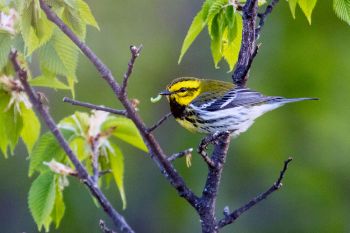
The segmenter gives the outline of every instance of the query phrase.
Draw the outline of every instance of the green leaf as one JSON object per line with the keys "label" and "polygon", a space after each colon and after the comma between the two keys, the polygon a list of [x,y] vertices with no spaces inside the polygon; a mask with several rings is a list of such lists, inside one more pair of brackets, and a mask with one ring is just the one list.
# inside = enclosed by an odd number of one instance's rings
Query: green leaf
{"label": "green leaf", "polygon": [[112,134],[114,136],[128,143],[133,146],[146,152],[148,152],[148,150],[138,130],[134,124],[131,120],[124,117],[114,116],[110,116],[106,122],[101,126],[103,132],[112,128],[116,128],[115,129]]}
{"label": "green leaf", "polygon": [[76,137],[72,140],[71,140],[70,144],[69,144],[73,151],[77,156],[80,161],[83,161],[89,157],[89,152],[88,148],[89,148],[85,139],[81,137]]}
{"label": "green leaf", "polygon": [[189,29],[183,42],[180,54],[178,61],[178,63],[180,63],[184,55],[195,39],[204,28],[205,27],[207,23],[206,19],[204,19],[203,15],[203,7],[202,10],[198,12],[196,16],[194,18]]}
{"label": "green leaf", "polygon": [[208,12],[208,21],[210,21],[224,9],[224,6],[228,4],[228,0],[215,0],[211,5]]}
{"label": "green leaf", "polygon": [[82,19],[85,23],[94,27],[98,29],[99,29],[98,23],[93,15],[89,6],[85,1],[81,0],[77,0],[78,7],[79,11],[79,14]]}
{"label": "green leaf", "polygon": [[23,4],[20,13],[20,29],[25,45],[27,51],[27,55],[29,55],[37,49],[48,41],[51,37],[54,29],[54,25],[47,18],[45,14],[41,14],[41,11],[39,1],[35,0],[30,0]]}
{"label": "green leaf", "polygon": [[55,197],[54,206],[51,215],[52,220],[55,224],[56,229],[58,228],[63,217],[65,212],[65,204],[63,198],[63,190],[60,189],[59,180],[60,179],[56,179],[56,193]]}
{"label": "green leaf", "polygon": [[51,172],[46,172],[37,177],[37,179],[33,182],[29,191],[28,199],[28,203],[30,211],[38,227],[38,229],[40,232],[43,225],[48,226],[50,221],[47,221],[50,219],[50,215],[52,211],[54,206],[56,193],[55,184],[56,176]]}
{"label": "green leaf", "polygon": [[79,10],[76,7],[74,8],[68,6],[64,8],[62,15],[62,19],[70,28],[74,33],[78,35],[78,37],[83,41],[86,35],[86,25],[79,14]]}
{"label": "green leaf", "polygon": [[350,25],[350,0],[334,0],[333,3],[333,7],[336,14],[340,19],[344,21]]}
{"label": "green leaf", "polygon": [[289,6],[293,17],[295,20],[295,11],[298,0],[288,0]]}
{"label": "green leaf", "polygon": [[14,149],[18,142],[23,126],[23,122],[21,117],[19,113],[14,106],[8,107],[10,100],[10,95],[3,91],[0,91],[0,140],[0,146],[3,153],[6,158],[7,156],[7,149],[9,145],[11,154],[13,153]]}
{"label": "green leaf", "polygon": [[[231,30],[227,29],[224,33],[223,38],[223,56],[229,65],[230,71],[232,71],[238,59],[240,47],[241,46],[242,34],[242,30],[243,26],[242,22],[242,18],[240,14],[236,13],[235,16],[235,27]],[[233,39],[230,43],[228,32],[234,34]],[[231,31],[234,30],[236,31]]]}
{"label": "green leaf", "polygon": [[27,148],[28,153],[30,153],[35,143],[39,137],[40,133],[40,123],[37,117],[32,109],[27,109],[23,103],[21,105],[21,114],[23,121],[23,128],[21,132],[21,136]]}
{"label": "green leaf", "polygon": [[[49,170],[47,166],[43,164],[44,161],[48,162],[54,159],[59,162],[64,158],[64,152],[54,136],[51,132],[46,132],[48,133],[43,134],[35,144],[32,151],[30,155],[29,176],[31,176],[35,171],[42,172]],[[71,138],[74,132],[66,130],[60,130],[64,136],[66,140]]]}
{"label": "green leaf", "polygon": [[124,181],[124,158],[122,153],[118,147],[114,144],[111,143],[111,147],[109,151],[109,159],[111,166],[113,176],[120,193],[123,205],[123,209],[127,208],[126,207],[126,198],[125,193],[123,179]]}
{"label": "green leaf", "polygon": [[11,35],[8,33],[0,32],[0,70],[7,64],[9,59],[8,58],[11,48],[12,40]]}
{"label": "green leaf", "polygon": [[55,75],[51,76],[48,76],[43,74],[43,75],[38,76],[33,79],[32,79],[29,81],[32,86],[48,87],[50,88],[59,89],[68,90],[71,88],[59,80],[57,79]]}
{"label": "green leaf", "polygon": [[39,57],[40,61],[41,69],[47,70],[55,74],[59,74],[64,76],[68,76],[72,75],[75,76],[75,72],[77,67],[78,61],[78,55],[79,53],[77,47],[59,30],[55,30],[54,34],[51,40],[42,47],[39,52]]}
{"label": "green leaf", "polygon": [[215,15],[211,22],[209,31],[211,36],[211,49],[212,55],[214,62],[215,68],[219,68],[218,65],[218,64],[222,57],[221,49],[222,41],[222,34],[220,24],[219,14]]}
{"label": "green leaf", "polygon": [[307,18],[309,22],[310,25],[311,23],[311,18],[312,12],[316,4],[317,0],[298,0],[298,3],[300,7],[304,13]]}

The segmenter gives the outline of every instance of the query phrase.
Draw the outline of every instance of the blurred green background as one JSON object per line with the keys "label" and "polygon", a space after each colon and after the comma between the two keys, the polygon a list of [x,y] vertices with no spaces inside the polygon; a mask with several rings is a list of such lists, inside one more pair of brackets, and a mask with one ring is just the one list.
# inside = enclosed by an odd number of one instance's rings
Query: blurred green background
{"label": "blurred green background", "polygon": [[[332,1],[319,1],[314,11],[311,27],[299,8],[295,21],[291,15],[287,2],[281,1],[268,19],[259,40],[262,45],[251,72],[248,86],[266,94],[290,97],[320,97],[320,101],[291,104],[263,116],[248,131],[232,141],[218,197],[218,216],[222,216],[222,209],[226,206],[235,209],[269,187],[276,180],[284,160],[289,156],[295,157],[285,178],[283,188],[245,214],[234,224],[221,232],[269,232],[315,232],[319,233],[350,232],[350,90],[350,27],[337,18],[332,10]],[[182,63],[178,66],[177,61],[182,41],[194,15],[200,8],[202,1],[165,1],[157,0],[141,1],[89,0],[90,5],[99,23],[101,31],[89,28],[87,42],[92,48],[107,64],[120,81],[129,59],[129,44],[144,44],[144,49],[137,63],[129,85],[130,96],[140,100],[139,110],[141,115],[149,125],[169,111],[164,99],[159,104],[151,104],[149,99],[163,89],[165,85],[177,76],[193,76],[231,81],[226,64],[222,63],[218,71],[214,68],[210,52],[207,32],[203,32],[186,54]],[[169,233],[200,232],[199,220],[195,212],[185,201],[181,199],[165,180],[151,160],[142,152],[123,144],[126,165],[125,182],[128,205],[126,211],[122,210],[119,194],[114,186],[106,191],[109,198],[137,232],[148,233]],[[27,155],[22,144],[16,149],[15,156],[8,159],[0,158],[0,233],[38,232],[27,206],[27,194],[33,178],[28,178],[28,164]],[[99,232],[98,220],[103,219],[113,226],[101,209],[96,208],[86,188],[74,179],[70,179],[71,185],[65,191],[66,213],[59,229],[50,232],[78,233]],[[120,106],[109,89],[86,59],[81,57],[78,73],[77,99],[114,107]],[[172,119],[157,130],[156,135],[166,152],[170,154],[191,147],[196,147],[202,136],[187,132]],[[176,166],[190,187],[197,193],[201,192],[206,176],[206,166],[194,152],[191,169],[186,167],[184,160],[177,161]],[[50,101],[50,108],[57,121],[77,110],[86,110],[62,103],[62,97],[71,93],[47,91]]]}

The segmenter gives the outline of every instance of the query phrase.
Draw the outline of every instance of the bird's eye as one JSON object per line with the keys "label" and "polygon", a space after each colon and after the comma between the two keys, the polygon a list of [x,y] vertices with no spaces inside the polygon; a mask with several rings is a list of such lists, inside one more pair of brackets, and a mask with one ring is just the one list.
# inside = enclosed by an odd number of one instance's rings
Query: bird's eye
{"label": "bird's eye", "polygon": [[179,92],[186,92],[187,90],[187,89],[183,87],[179,89]]}

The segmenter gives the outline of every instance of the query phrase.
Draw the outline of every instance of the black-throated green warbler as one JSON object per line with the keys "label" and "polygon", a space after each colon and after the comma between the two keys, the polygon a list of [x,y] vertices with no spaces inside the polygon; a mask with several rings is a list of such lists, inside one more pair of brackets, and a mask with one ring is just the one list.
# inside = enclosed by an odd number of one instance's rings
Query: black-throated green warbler
{"label": "black-throated green warbler", "polygon": [[169,101],[171,111],[176,120],[184,127],[191,131],[211,134],[217,132],[228,131],[232,132],[232,136],[236,136],[245,131],[253,124],[255,119],[267,112],[277,108],[287,103],[308,100],[315,100],[318,98],[286,98],[274,96],[265,96],[258,92],[245,88],[235,88],[234,84],[222,81],[201,79],[190,77],[182,77],[174,80],[167,86],[166,90],[160,93],[160,95],[166,95]]}

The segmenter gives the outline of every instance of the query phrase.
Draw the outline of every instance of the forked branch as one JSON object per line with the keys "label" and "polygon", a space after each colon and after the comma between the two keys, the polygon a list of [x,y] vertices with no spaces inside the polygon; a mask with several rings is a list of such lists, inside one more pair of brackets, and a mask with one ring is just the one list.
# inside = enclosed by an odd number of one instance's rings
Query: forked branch
{"label": "forked branch", "polygon": [[225,217],[221,220],[220,220],[218,224],[218,228],[222,228],[227,225],[232,223],[237,219],[245,212],[269,196],[274,192],[278,190],[282,187],[282,183],[281,183],[288,168],[288,164],[293,160],[290,156],[284,163],[283,169],[282,169],[278,178],[274,184],[266,191],[255,197],[247,203],[241,207],[237,209],[231,213],[225,213]]}

